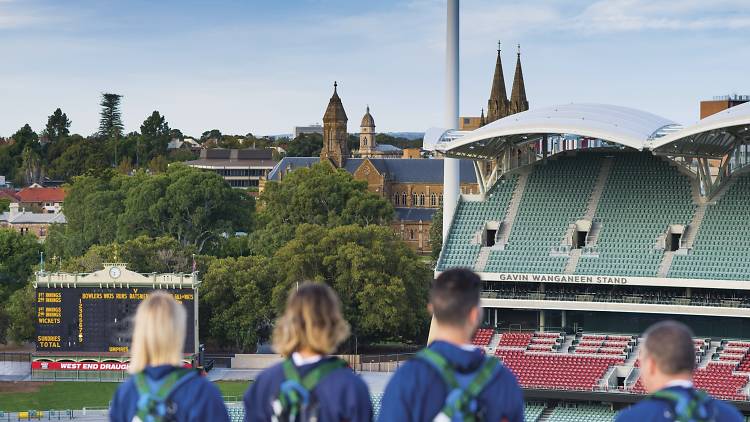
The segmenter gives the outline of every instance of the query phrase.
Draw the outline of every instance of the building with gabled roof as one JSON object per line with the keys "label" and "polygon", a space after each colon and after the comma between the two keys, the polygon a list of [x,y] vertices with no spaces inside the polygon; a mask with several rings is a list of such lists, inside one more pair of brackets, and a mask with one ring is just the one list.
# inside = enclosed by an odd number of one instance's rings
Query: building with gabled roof
{"label": "building with gabled roof", "polygon": [[59,212],[62,207],[66,194],[65,190],[60,187],[43,187],[37,184],[34,184],[17,192],[19,199],[20,206],[32,209],[38,209],[48,213],[54,213]]}
{"label": "building with gabled roof", "polygon": [[[375,140],[375,123],[368,107],[361,121],[360,146],[357,158],[352,158],[348,148],[346,127],[347,117],[337,90],[338,84],[334,84],[334,91],[324,115],[324,143],[319,157],[284,157],[268,174],[267,181],[281,181],[290,172],[300,168],[308,168],[319,162],[325,162],[351,173],[355,179],[367,182],[368,190],[390,201],[396,209],[396,217],[391,226],[398,235],[415,250],[421,253],[429,253],[429,231],[434,213],[443,203],[443,169],[444,161],[440,159],[423,159],[395,158],[402,156],[402,150],[390,145],[378,144]],[[474,166],[470,160],[462,160],[460,166],[461,188],[463,193],[478,193]]]}
{"label": "building with gabled roof", "polygon": [[0,214],[0,227],[9,228],[23,234],[32,234],[41,240],[45,239],[49,231],[49,227],[53,224],[66,224],[66,219],[63,213],[59,210],[53,213],[43,212],[41,213],[28,211],[19,207],[19,203],[11,203],[9,210]]}

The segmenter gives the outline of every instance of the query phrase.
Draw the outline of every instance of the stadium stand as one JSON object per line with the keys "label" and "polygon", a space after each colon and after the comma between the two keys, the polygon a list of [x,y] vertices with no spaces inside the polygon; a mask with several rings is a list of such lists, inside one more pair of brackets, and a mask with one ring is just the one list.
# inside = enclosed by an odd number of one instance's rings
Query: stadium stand
{"label": "stadium stand", "polygon": [[534,422],[538,421],[542,414],[545,408],[545,404],[543,403],[530,402],[526,402],[524,412],[524,422]]}
{"label": "stadium stand", "polygon": [[584,214],[601,164],[600,155],[593,153],[581,153],[574,157],[565,157],[542,163],[536,165],[529,178],[509,240],[504,250],[494,250],[490,253],[485,272],[534,273],[554,274],[562,272],[568,260],[567,256],[550,256],[550,250],[559,247],[569,225]]}
{"label": "stadium stand", "polygon": [[604,375],[610,366],[624,363],[624,358],[611,356],[579,355],[564,353],[530,351],[508,348],[498,348],[495,353],[516,376],[523,387],[530,388],[576,390],[594,390],[598,382]]}
{"label": "stadium stand", "polygon": [[663,256],[663,250],[655,248],[657,238],[667,232],[669,225],[676,224],[684,225],[689,223],[695,209],[691,199],[690,180],[665,161],[645,152],[620,152],[614,156],[614,164],[594,219],[602,224],[593,255],[584,254],[580,259],[576,273],[581,274],[616,275],[655,277]]}
{"label": "stadium stand", "polygon": [[472,344],[478,346],[488,346],[494,333],[494,329],[489,328],[479,328],[475,334],[472,340]]}
{"label": "stadium stand", "polygon": [[747,234],[748,226],[748,199],[750,195],[750,174],[744,174],[737,177],[727,189],[723,196],[717,200],[715,204],[709,204],[704,218],[694,241],[693,248],[688,255],[675,256],[669,273],[669,277],[686,278],[750,280],[750,238]]}
{"label": "stadium stand", "polygon": [[591,421],[602,422],[615,420],[616,412],[609,407],[604,405],[586,404],[571,404],[565,403],[555,407],[547,422],[576,422]]}
{"label": "stadium stand", "polygon": [[230,418],[230,422],[243,422],[245,414],[244,408],[241,402],[236,403],[227,404],[227,410]]}
{"label": "stadium stand", "polygon": [[509,202],[516,185],[517,176],[510,176],[497,182],[487,195],[485,201],[471,201],[462,199],[458,205],[454,219],[454,223],[439,263],[438,268],[443,269],[455,267],[462,267],[473,268],[481,248],[479,238],[486,222],[491,221],[500,221],[504,219]]}

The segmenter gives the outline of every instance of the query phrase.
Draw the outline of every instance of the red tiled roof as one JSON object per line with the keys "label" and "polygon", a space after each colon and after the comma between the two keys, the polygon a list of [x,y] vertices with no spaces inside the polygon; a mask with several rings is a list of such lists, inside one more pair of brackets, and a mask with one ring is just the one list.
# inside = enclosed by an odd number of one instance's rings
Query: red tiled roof
{"label": "red tiled roof", "polygon": [[0,198],[7,198],[14,202],[16,202],[20,200],[20,198],[16,192],[14,190],[10,189],[0,189]]}
{"label": "red tiled roof", "polygon": [[27,203],[46,202],[62,202],[66,196],[65,192],[62,188],[56,187],[44,188],[46,187],[40,187],[38,188],[25,188],[18,192],[21,202]]}

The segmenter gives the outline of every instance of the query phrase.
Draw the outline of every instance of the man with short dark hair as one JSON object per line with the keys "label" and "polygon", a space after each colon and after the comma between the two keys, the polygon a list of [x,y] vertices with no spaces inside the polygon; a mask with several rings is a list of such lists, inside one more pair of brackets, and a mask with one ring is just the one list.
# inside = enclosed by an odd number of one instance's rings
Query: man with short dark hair
{"label": "man with short dark hair", "polygon": [[743,421],[742,416],[734,407],[717,400],[694,388],[692,380],[695,363],[695,350],[692,331],[684,324],[674,321],[664,321],[651,326],[644,334],[640,356],[640,378],[645,390],[652,394],[637,404],[621,412],[617,417],[617,422],[636,421],[707,421],[725,422]]}
{"label": "man with short dark hair", "polygon": [[384,422],[403,421],[413,422],[463,420],[456,417],[470,415],[479,416],[481,420],[497,422],[519,422],[523,420],[524,404],[521,390],[514,375],[495,358],[486,356],[483,349],[471,345],[471,338],[482,320],[482,311],[479,305],[480,300],[481,280],[474,272],[464,269],[453,269],[443,273],[434,281],[430,290],[429,309],[433,316],[433,342],[397,371],[388,385],[383,396],[379,420]]}

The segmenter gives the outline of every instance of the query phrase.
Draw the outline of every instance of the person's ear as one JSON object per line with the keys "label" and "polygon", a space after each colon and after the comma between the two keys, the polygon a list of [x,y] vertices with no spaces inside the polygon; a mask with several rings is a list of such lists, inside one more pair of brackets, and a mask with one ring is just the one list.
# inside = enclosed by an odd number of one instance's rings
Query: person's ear
{"label": "person's ear", "polygon": [[471,323],[473,327],[477,327],[481,324],[482,314],[481,307],[477,306],[474,306],[470,311],[469,316],[469,320]]}

